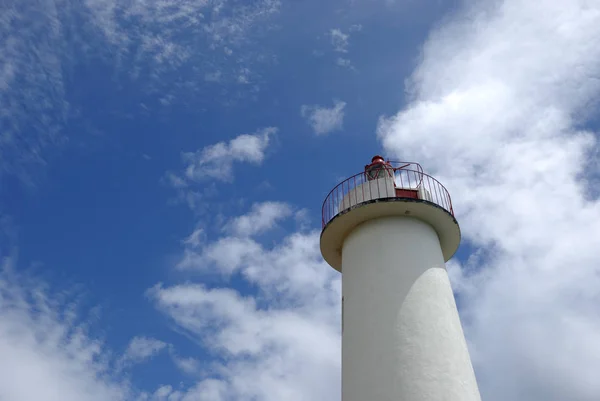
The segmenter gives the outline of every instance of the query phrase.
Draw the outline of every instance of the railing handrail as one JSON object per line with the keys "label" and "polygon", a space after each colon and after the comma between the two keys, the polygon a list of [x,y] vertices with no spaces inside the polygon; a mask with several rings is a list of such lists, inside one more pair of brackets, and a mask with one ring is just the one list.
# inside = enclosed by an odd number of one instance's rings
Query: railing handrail
{"label": "railing handrail", "polygon": [[411,168],[406,169],[405,166],[416,166],[417,170],[423,173],[423,169],[421,165],[417,162],[404,161],[392,160],[387,160],[386,163],[388,163],[395,169],[399,169],[414,170]]}
{"label": "railing handrail", "polygon": [[[418,170],[401,167],[397,167],[385,168],[393,171],[394,185],[394,189],[403,189],[418,190],[421,188],[429,190],[429,199],[421,199],[435,204],[441,207],[447,211],[454,217],[454,214],[450,195],[447,189],[436,179],[432,176],[424,172],[421,166],[417,163],[410,163],[418,166]],[[343,201],[344,194],[349,194],[352,190],[369,181],[365,171],[362,171],[338,183],[327,195],[322,206],[322,226],[324,226],[335,217],[346,209],[341,210],[326,216],[326,207],[331,206],[334,211],[336,206],[331,204],[336,200]],[[405,174],[409,180],[408,186],[400,185],[395,184],[398,176],[402,179],[402,174]],[[410,174],[413,174],[416,183],[417,174],[420,178],[416,186],[412,187],[410,181]],[[351,206],[366,202],[364,199]],[[334,196],[341,189],[341,196]],[[423,184],[424,180],[427,180],[427,189]],[[378,196],[368,198],[371,199],[383,198]],[[363,178],[358,180],[359,184],[356,186],[358,176]],[[346,184],[347,191],[344,193],[344,185]],[[352,180],[355,186],[349,185]],[[358,200],[358,195],[354,195]],[[435,192],[435,196],[431,195]],[[389,196],[384,197],[389,199]]]}

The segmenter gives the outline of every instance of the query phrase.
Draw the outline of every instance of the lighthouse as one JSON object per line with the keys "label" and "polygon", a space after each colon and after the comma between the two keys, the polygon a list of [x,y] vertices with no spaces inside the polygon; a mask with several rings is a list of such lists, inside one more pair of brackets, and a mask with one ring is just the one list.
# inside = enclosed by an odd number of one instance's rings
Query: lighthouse
{"label": "lighthouse", "polygon": [[419,164],[387,161],[376,155],[363,171],[339,183],[328,195],[323,203],[320,248],[325,261],[342,274],[342,401],[480,401],[480,395],[445,264],[457,250],[461,235],[454,213],[450,196],[446,188],[433,177],[425,173]]}

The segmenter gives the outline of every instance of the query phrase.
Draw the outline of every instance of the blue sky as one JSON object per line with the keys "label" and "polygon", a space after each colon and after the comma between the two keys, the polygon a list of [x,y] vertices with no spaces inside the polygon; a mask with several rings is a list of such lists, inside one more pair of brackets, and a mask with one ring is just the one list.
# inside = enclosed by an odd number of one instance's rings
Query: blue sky
{"label": "blue sky", "polygon": [[20,400],[327,400],[340,398],[340,276],[322,261],[318,249],[322,200],[341,179],[359,172],[373,154],[418,161],[450,190],[463,234],[463,245],[448,266],[482,393],[485,400],[596,400],[600,389],[591,373],[600,368],[600,316],[596,313],[600,203],[588,196],[598,175],[595,114],[600,87],[594,78],[599,70],[600,6],[597,2],[528,2],[515,0],[466,2],[358,0],[325,3],[315,1],[141,0],[35,0],[4,3],[0,18],[0,237],[0,353],[0,399]]}

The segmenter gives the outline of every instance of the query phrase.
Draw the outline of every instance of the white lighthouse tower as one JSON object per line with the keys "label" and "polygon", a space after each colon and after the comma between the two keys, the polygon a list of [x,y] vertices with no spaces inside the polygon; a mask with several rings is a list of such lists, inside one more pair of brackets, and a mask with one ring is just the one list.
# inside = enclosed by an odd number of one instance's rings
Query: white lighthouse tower
{"label": "white lighthouse tower", "polygon": [[438,181],[423,172],[421,166],[415,163],[398,163],[386,161],[380,156],[375,156],[362,172],[342,182],[331,191],[323,205],[323,228],[320,245],[323,257],[332,267],[342,273],[342,401],[480,401],[480,395],[444,262],[451,258],[459,246],[460,230],[454,215],[449,193]]}

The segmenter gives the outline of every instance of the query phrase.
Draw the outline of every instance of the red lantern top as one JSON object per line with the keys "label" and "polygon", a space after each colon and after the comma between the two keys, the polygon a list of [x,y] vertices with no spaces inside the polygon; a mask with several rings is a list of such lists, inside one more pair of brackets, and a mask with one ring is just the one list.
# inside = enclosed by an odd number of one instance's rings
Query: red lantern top
{"label": "red lantern top", "polygon": [[394,169],[390,163],[385,161],[383,157],[379,155],[375,155],[372,159],[371,163],[365,166],[365,172],[367,176],[368,180],[373,180],[386,177],[393,177],[394,173]]}

